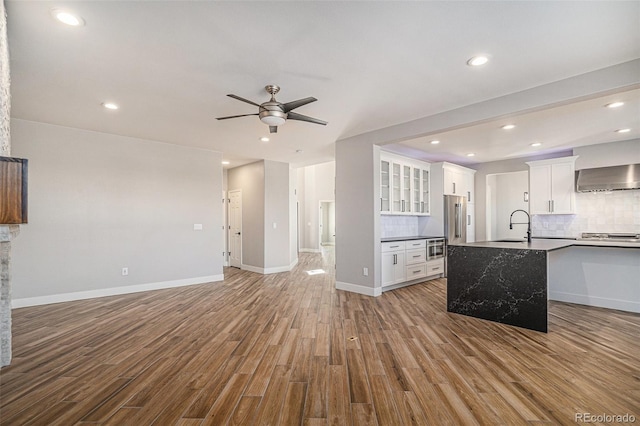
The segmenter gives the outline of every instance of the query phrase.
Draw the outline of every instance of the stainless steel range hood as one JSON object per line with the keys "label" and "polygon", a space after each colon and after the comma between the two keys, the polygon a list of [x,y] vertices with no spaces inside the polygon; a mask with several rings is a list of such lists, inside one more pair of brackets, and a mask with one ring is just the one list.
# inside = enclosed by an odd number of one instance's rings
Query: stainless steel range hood
{"label": "stainless steel range hood", "polygon": [[604,191],[640,189],[640,164],[630,164],[632,165],[617,166],[589,169],[585,169],[577,171],[576,190],[579,192]]}

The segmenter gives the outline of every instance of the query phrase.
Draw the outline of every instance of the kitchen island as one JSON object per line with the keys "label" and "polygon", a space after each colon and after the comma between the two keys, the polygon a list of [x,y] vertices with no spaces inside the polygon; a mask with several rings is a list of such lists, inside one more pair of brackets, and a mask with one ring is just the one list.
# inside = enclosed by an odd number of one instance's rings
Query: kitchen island
{"label": "kitchen island", "polygon": [[[637,281],[640,271],[640,244],[617,242],[600,242],[554,239],[534,239],[531,243],[521,242],[480,242],[448,246],[447,268],[447,311],[544,332],[547,331],[547,301],[554,298],[549,295],[561,294],[565,296],[562,301],[640,312],[640,285]],[[594,297],[589,275],[574,272],[594,264],[605,274],[614,257],[616,263],[611,265],[613,276],[598,285],[605,294],[615,293],[617,298]],[[578,257],[571,255],[575,250],[588,251],[587,256],[583,253]],[[557,291],[569,287],[573,293]],[[575,271],[569,276],[566,271]]]}

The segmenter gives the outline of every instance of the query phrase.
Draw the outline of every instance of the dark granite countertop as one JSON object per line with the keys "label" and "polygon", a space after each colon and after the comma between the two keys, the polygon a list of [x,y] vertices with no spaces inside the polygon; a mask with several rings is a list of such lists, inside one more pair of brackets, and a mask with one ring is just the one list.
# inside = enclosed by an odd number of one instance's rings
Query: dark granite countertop
{"label": "dark granite countertop", "polygon": [[524,241],[486,241],[470,243],[456,244],[460,246],[492,248],[515,249],[524,249],[550,251],[572,246],[601,247],[632,248],[640,249],[640,243],[613,241],[592,241],[569,239],[551,239],[533,238],[531,244]]}
{"label": "dark granite countertop", "polygon": [[405,236],[403,237],[391,237],[381,238],[381,242],[386,242],[407,241],[413,240],[430,239],[441,239],[445,237],[441,236]]}

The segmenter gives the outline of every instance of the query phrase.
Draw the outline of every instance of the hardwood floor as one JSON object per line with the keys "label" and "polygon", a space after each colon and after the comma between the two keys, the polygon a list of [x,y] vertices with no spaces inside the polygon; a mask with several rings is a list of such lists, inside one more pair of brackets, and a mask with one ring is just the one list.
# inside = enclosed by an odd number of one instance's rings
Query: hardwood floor
{"label": "hardwood floor", "polygon": [[[225,270],[225,282],[13,310],[14,351],[13,364],[0,370],[0,424],[67,425],[85,423],[112,425],[388,425],[466,425],[575,424],[577,413],[634,415],[640,423],[640,315],[560,303],[550,303],[549,334],[545,334],[446,313],[444,279],[387,292],[376,298],[335,290],[331,255],[301,254],[300,263],[293,272],[265,276],[230,268]],[[322,267],[329,273],[309,276],[305,271]]]}

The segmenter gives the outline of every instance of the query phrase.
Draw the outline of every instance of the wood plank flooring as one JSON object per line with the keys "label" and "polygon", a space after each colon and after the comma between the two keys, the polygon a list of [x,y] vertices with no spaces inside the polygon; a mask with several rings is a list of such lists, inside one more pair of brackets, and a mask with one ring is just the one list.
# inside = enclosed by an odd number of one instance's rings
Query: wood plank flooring
{"label": "wood plank flooring", "polygon": [[[302,255],[295,271],[265,276],[228,268],[223,282],[13,310],[14,353],[12,365],[0,370],[0,424],[5,425],[221,425],[479,425],[575,424],[576,413],[634,415],[640,423],[640,315],[561,303],[550,303],[549,334],[545,334],[446,313],[446,281],[436,280],[389,292],[375,298],[336,290],[331,253]],[[305,271],[324,267],[326,274],[309,276]]]}

